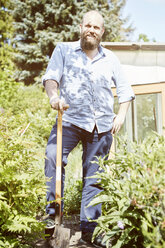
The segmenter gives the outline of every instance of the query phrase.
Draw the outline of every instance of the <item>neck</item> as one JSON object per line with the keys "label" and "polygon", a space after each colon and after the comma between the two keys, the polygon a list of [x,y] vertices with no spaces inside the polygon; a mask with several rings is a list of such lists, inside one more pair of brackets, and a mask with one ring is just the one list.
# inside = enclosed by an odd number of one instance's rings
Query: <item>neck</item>
{"label": "neck", "polygon": [[95,50],[88,50],[84,49],[85,54],[86,52],[87,58],[88,56],[91,60],[97,55],[98,51],[98,48],[93,49]]}

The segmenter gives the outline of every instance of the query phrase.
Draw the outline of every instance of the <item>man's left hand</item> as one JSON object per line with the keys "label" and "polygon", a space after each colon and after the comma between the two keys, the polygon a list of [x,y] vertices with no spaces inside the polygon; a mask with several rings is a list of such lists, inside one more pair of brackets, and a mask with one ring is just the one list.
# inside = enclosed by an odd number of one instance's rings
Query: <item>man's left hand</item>
{"label": "man's left hand", "polygon": [[111,130],[111,133],[114,134],[118,133],[122,126],[124,122],[126,115],[127,112],[130,104],[130,101],[125,102],[121,103],[119,109],[118,113],[114,119],[113,126]]}
{"label": "man's left hand", "polygon": [[124,120],[123,116],[122,116],[118,114],[118,116],[117,114],[115,118],[114,119],[113,126],[111,130],[111,133],[114,134],[118,133],[122,126],[124,122]]}

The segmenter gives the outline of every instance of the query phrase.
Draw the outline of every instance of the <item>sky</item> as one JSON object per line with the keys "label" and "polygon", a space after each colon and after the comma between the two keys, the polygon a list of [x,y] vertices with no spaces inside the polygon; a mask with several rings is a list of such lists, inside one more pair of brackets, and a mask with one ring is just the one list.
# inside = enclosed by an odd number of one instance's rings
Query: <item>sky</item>
{"label": "sky", "polygon": [[127,0],[126,4],[123,10],[123,16],[130,16],[130,20],[129,23],[132,23],[133,27],[137,28],[134,32],[134,35],[131,36],[131,41],[137,41],[138,38],[140,33],[146,34],[150,41],[154,39],[158,42],[164,42],[165,44],[165,0]]}

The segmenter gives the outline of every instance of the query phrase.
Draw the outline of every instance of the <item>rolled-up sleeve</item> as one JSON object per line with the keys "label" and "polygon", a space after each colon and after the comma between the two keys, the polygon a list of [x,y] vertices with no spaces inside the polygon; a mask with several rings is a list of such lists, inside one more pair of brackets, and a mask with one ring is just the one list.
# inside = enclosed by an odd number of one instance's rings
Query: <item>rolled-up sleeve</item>
{"label": "rolled-up sleeve", "polygon": [[121,65],[118,59],[119,58],[115,58],[114,69],[114,73],[113,80],[116,87],[118,99],[119,103],[121,103],[133,100],[135,97],[133,90],[130,83],[128,81],[124,73]]}
{"label": "rolled-up sleeve", "polygon": [[49,80],[47,79],[55,80],[59,85],[63,72],[63,58],[60,44],[58,44],[54,50],[51,57],[47,67],[46,72],[42,78],[42,82],[44,85],[44,81]]}

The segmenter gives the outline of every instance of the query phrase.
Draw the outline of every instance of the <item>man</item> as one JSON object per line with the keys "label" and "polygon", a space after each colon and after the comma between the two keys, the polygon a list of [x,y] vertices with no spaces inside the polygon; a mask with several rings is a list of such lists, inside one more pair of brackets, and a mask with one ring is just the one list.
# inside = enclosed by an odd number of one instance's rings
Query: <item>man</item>
{"label": "man", "polygon": [[[63,114],[63,156],[62,160],[63,166],[63,182],[64,180],[64,168],[67,163],[67,157],[74,147],[81,141],[83,149],[83,187],[80,218],[82,234],[82,240],[90,242],[96,223],[87,221],[90,219],[95,220],[101,215],[101,205],[91,207],[87,207],[93,197],[99,193],[101,189],[97,184],[97,180],[89,177],[93,176],[99,169],[97,162],[97,156],[103,157],[108,154],[112,143],[112,134],[117,133],[120,129],[124,121],[130,102],[134,97],[132,89],[124,77],[118,60],[112,52],[100,46],[100,42],[104,32],[104,20],[98,11],[89,11],[84,16],[80,28],[80,41],[67,43],[61,43],[57,45],[53,53],[44,76],[43,81],[46,91],[50,99],[50,104],[53,109],[60,109]],[[56,141],[57,127],[55,123],[51,132],[46,149],[45,175],[52,178],[48,184],[49,190],[47,193],[47,199],[49,203],[55,199],[55,184],[56,162]],[[113,97],[111,89],[112,83],[116,85],[118,97],[120,105],[119,111],[116,117],[113,111]],[[54,227],[55,206],[53,202],[47,204],[46,211],[49,216],[48,228]],[[94,242],[97,246],[100,241],[96,240]],[[100,247],[105,247],[105,244],[100,244]],[[60,91],[60,98],[58,95],[58,88]]]}

